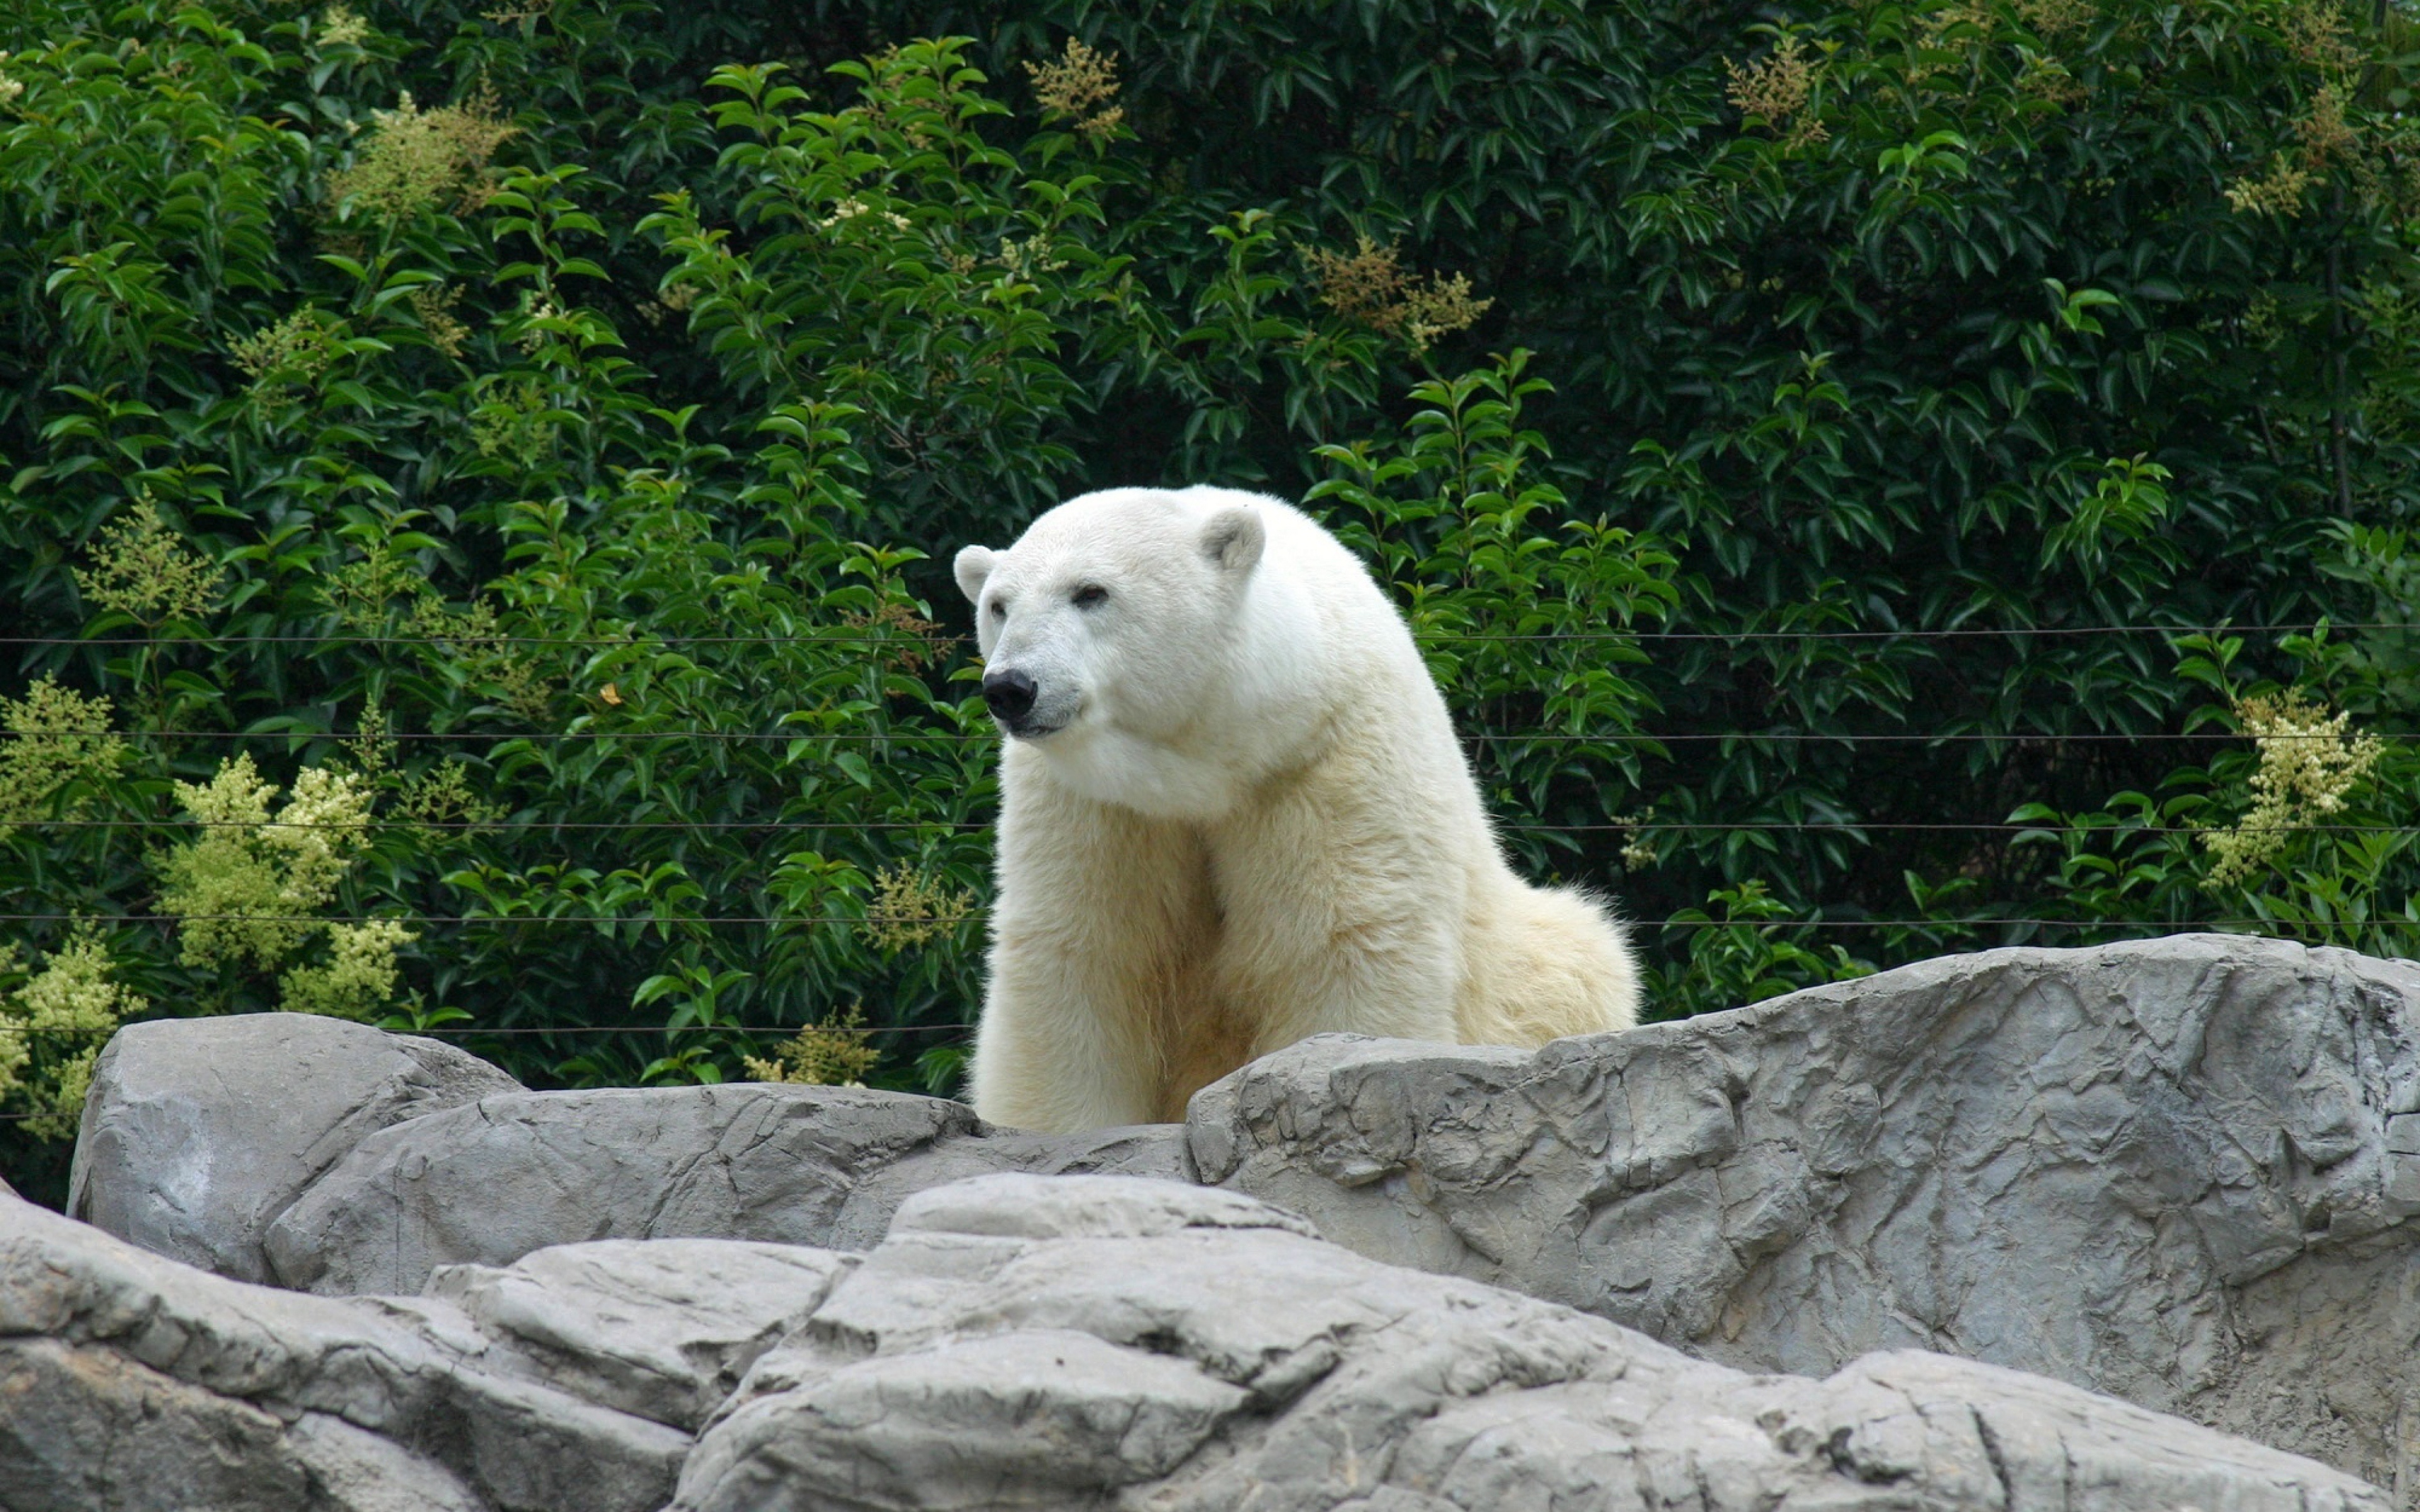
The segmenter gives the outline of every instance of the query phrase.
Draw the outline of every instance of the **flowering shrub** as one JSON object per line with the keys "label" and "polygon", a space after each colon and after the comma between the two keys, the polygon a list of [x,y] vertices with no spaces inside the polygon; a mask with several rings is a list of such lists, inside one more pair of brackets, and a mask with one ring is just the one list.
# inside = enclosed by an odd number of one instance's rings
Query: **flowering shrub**
{"label": "flowering shrub", "polygon": [[0,891],[23,903],[0,937],[0,1165],[48,1192],[95,1044],[129,1014],[303,1009],[454,1034],[536,1086],[794,1077],[950,1088],[979,990],[993,754],[945,557],[1087,486],[1216,480],[1305,498],[1364,554],[1419,635],[1524,868],[1613,891],[1640,926],[1658,1013],[1689,1013],[1949,949],[2221,926],[2409,952],[2420,655],[2412,628],[2420,376],[2407,48],[2326,0],[1927,0],[1911,8],[1621,4],[1344,8],[1037,6],[977,13],[983,36],[928,40],[898,8],[694,6],[33,0],[0,16],[0,593],[20,653],[0,694]]}
{"label": "flowering shrub", "polygon": [[25,1130],[39,1138],[59,1140],[73,1138],[95,1062],[107,1034],[147,1006],[113,980],[115,967],[105,945],[91,928],[79,925],[37,971],[28,969],[16,944],[0,945],[0,1097],[29,1110]]}

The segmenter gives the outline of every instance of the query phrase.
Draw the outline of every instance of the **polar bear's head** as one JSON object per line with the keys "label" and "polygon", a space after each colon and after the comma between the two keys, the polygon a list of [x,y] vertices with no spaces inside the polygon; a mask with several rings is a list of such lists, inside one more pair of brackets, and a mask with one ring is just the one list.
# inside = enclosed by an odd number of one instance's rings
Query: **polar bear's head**
{"label": "polar bear's head", "polygon": [[1162,739],[1202,717],[1213,683],[1225,673],[1225,647],[1268,540],[1262,501],[1230,490],[1198,487],[1179,491],[1130,488],[1082,495],[1044,514],[1005,551],[970,545],[954,558],[955,580],[975,608],[986,704],[1008,735],[1025,742],[1082,743],[1087,733],[1114,732],[1146,740]]}

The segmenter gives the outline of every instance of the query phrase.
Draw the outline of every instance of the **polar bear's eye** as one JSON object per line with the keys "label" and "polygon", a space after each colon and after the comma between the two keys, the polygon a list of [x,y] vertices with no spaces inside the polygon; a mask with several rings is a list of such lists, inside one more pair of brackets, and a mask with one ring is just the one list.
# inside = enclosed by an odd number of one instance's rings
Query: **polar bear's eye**
{"label": "polar bear's eye", "polygon": [[1004,618],[1006,611],[1004,603],[996,600],[990,607],[990,613],[993,618],[998,619]]}
{"label": "polar bear's eye", "polygon": [[1094,608],[1106,600],[1109,595],[1107,590],[1097,585],[1086,585],[1078,589],[1073,594],[1071,600],[1075,606],[1080,609]]}

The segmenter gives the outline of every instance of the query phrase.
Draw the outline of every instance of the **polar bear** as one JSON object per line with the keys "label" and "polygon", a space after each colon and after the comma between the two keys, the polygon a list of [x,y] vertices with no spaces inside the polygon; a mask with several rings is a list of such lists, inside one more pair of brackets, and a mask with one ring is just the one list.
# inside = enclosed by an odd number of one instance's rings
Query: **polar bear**
{"label": "polar bear", "polygon": [[1441,1041],[1525,1045],[1635,1023],[1637,976],[1621,927],[1584,894],[1528,887],[1504,863],[1441,698],[1402,619],[1356,558],[1312,519],[1280,500],[1211,486],[1091,492],[1048,510],[1004,551],[969,545],[954,559],[955,580],[975,607],[985,702],[1005,735],[988,983],[971,1067],[972,1103],[986,1121],[1051,1132],[1182,1119],[1191,1093],[1253,1058],[1317,1032],[1338,1030]]}

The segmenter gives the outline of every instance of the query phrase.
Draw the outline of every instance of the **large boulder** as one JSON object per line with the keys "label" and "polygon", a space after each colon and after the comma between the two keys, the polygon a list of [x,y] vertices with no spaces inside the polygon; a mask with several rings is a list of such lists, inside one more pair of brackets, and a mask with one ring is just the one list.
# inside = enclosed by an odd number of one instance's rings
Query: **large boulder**
{"label": "large boulder", "polygon": [[723,1240],[608,1241],[539,1250],[509,1267],[441,1270],[426,1296],[323,1298],[231,1281],[154,1256],[62,1216],[0,1197],[0,1504],[14,1512],[560,1512],[1130,1506],[1433,1512],[1630,1504],[1762,1512],[1782,1506],[1998,1512],[2392,1512],[2381,1492],[2326,1467],[2035,1377],[1915,1352],[1870,1356],[1824,1380],[1752,1376],[1692,1359],[1616,1324],[1486,1285],[1386,1266],[1314,1238],[1307,1222],[1241,1195],[1164,1180],[1005,1175],[955,1182],[909,1197],[870,1257]]}
{"label": "large boulder", "polygon": [[1373,1257],[1510,1288],[1626,1324],[1705,1358],[1752,1369],[1825,1375],[1871,1351],[1919,1349],[2040,1373],[2300,1452],[2420,1496],[2420,965],[2228,936],[2188,936],[2085,950],[2009,949],[1947,958],[1709,1017],[1517,1052],[1324,1037],[1264,1058],[1197,1096],[1187,1131],[1200,1177],[1309,1214],[1324,1235]]}
{"label": "large boulder", "polygon": [[385,1033],[367,1026],[307,1014],[264,1014],[137,1023],[115,1034],[96,1064],[70,1175],[70,1212],[147,1249],[242,1280],[271,1280],[261,1236],[299,1193],[378,1130],[494,1094],[520,1090],[519,1082],[484,1061],[433,1040]]}
{"label": "large boulder", "polygon": [[1172,1126],[1053,1138],[987,1128],[959,1103],[879,1090],[749,1083],[708,1087],[503,1094],[372,1134],[275,1219],[265,1239],[275,1277],[287,1285],[323,1293],[416,1292],[442,1264],[504,1265],[547,1246],[594,1239],[726,1238],[862,1250],[878,1241],[898,1203],[913,1192],[962,1177],[1007,1170],[1187,1177],[1181,1131]]}
{"label": "large boulder", "polygon": [[1382,1265],[1310,1237],[1298,1218],[1222,1194],[1109,1179],[1072,1181],[1002,1175],[957,1183],[908,1200],[885,1241],[792,1338],[763,1355],[684,1464],[678,1512],[1074,1507],[1484,1512],[1521,1507],[1931,1508],[2387,1512],[2381,1492],[2322,1466],[2039,1378],[1916,1352],[1873,1355],[1824,1380],[1749,1376],[1690,1357],[1606,1320],[1479,1284]]}

